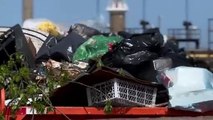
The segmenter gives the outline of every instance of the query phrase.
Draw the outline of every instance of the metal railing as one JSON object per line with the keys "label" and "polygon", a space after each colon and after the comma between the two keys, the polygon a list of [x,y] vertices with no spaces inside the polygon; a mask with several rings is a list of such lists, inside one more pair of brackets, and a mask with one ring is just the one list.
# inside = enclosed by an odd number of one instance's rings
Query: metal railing
{"label": "metal railing", "polygon": [[211,51],[213,50],[213,18],[209,18],[208,21],[208,50]]}
{"label": "metal railing", "polygon": [[168,36],[169,38],[180,39],[200,39],[200,35],[201,31],[200,29],[188,29],[188,30],[180,28],[176,28],[172,29],[168,29]]}
{"label": "metal railing", "polygon": [[[124,32],[125,30],[126,32],[134,34],[135,33],[142,33],[143,32],[142,28],[125,28]],[[105,28],[100,32],[106,33],[110,33],[110,27],[107,27]]]}
{"label": "metal railing", "polygon": [[183,43],[187,43],[187,44],[184,48],[188,49],[188,48],[192,49],[190,47],[192,46],[188,44],[191,43],[195,43],[195,48],[198,49],[199,49],[200,41],[201,30],[199,29],[192,29],[188,28],[190,29],[179,28],[176,28],[172,29],[168,29],[168,37],[169,39],[173,39],[176,40],[177,43],[180,48],[180,45],[178,44]]}

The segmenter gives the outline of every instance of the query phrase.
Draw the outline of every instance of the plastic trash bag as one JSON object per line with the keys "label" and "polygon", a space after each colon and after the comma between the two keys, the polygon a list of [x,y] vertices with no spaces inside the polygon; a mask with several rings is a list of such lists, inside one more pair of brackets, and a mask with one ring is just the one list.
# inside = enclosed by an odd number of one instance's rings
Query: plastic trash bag
{"label": "plastic trash bag", "polygon": [[152,30],[146,32],[146,33],[134,35],[131,36],[131,39],[124,39],[120,44],[116,45],[112,51],[103,56],[103,61],[107,64],[111,64],[115,66],[113,67],[121,67],[124,65],[138,65],[145,61],[153,60],[154,59],[158,58],[158,53],[163,43],[163,38],[158,29],[154,29]]}
{"label": "plastic trash bag", "polygon": [[156,70],[160,72],[167,70],[171,68],[173,63],[172,64],[172,59],[168,58],[162,58],[164,57],[153,60],[153,64],[155,69]]}
{"label": "plastic trash bag", "polygon": [[53,23],[50,21],[45,21],[41,22],[40,24],[38,24],[37,28],[38,26],[38,30],[40,30],[44,32],[48,33],[53,36],[55,36],[55,37],[60,35],[60,34],[57,29],[57,26]]}
{"label": "plastic trash bag", "polygon": [[[51,38],[52,39],[48,38],[45,42],[39,51],[36,60],[38,61],[36,62],[43,61],[44,61],[50,58],[57,61],[67,61],[71,62],[73,57],[73,55],[79,46],[84,43],[87,39],[85,39],[97,34],[100,34],[100,32],[92,28],[86,26],[82,24],[75,24],[75,25],[71,27],[68,33],[68,35],[62,38],[55,38],[50,36]],[[80,56],[77,56],[77,60],[78,58]],[[82,53],[78,54],[81,55]],[[102,45],[101,47],[103,47]],[[81,50],[80,52],[82,52]],[[100,47],[100,44],[99,45]]]}
{"label": "plastic trash bag", "polygon": [[132,34],[129,33],[124,31],[119,31],[118,34],[119,35],[123,37],[125,39],[130,39],[132,35]]}
{"label": "plastic trash bag", "polygon": [[108,52],[110,45],[112,45],[116,43],[119,43],[122,39],[122,37],[113,35],[111,36],[109,36],[98,35],[94,36],[89,39],[85,42],[78,48],[77,49],[73,56],[73,62],[82,61],[88,61],[90,59],[95,60],[93,59],[100,58],[104,55],[104,54]]}
{"label": "plastic trash bag", "polygon": [[[155,28],[154,29],[150,29],[141,34],[138,34],[132,35],[130,39],[131,39],[131,43],[135,44],[136,45],[133,47],[137,47],[133,50],[140,51],[143,50],[147,50],[151,52],[155,52],[158,53],[161,49],[163,45],[164,42],[163,37],[159,30],[160,29]],[[133,52],[135,51],[131,51]]]}
{"label": "plastic trash bag", "polygon": [[71,62],[72,60],[73,55],[78,47],[86,41],[86,39],[85,39],[78,34],[74,32],[69,33],[66,37],[65,37],[59,40],[59,41],[56,45],[52,46],[49,50],[50,58],[57,61],[66,61]]}
{"label": "plastic trash bag", "polygon": [[28,19],[24,21],[22,27],[25,28],[34,30],[38,30],[38,26],[41,22],[48,21],[50,20],[47,19],[40,18],[38,19]]}
{"label": "plastic trash bag", "polygon": [[186,53],[183,49],[179,49],[177,45],[174,41],[167,41],[163,47],[161,49],[160,56],[170,58],[172,59],[172,64],[173,62],[172,67],[175,68],[173,67],[184,66],[192,66],[192,65],[188,59],[186,57]]}
{"label": "plastic trash bag", "polygon": [[14,26],[10,28],[10,29],[0,36],[0,64],[5,63],[9,60],[9,55],[11,55],[15,53],[15,52],[19,52],[21,53],[25,56],[26,60],[26,61],[31,68],[35,67],[34,61],[35,61],[32,50],[29,45],[27,39],[25,37],[21,27],[18,23],[17,25]]}
{"label": "plastic trash bag", "polygon": [[15,38],[14,40],[15,36],[13,32],[12,31],[12,30],[8,30],[7,32],[3,33],[0,37],[0,64],[5,64],[9,59],[8,53],[10,55],[15,53],[16,52],[15,43]]}
{"label": "plastic trash bag", "polygon": [[156,77],[157,73],[154,69],[153,63],[152,60],[156,59],[159,57],[159,53],[161,48],[163,44],[163,37],[160,33],[158,29],[152,29],[142,34],[135,34],[130,37],[130,39],[125,39],[120,43],[114,46],[114,49],[103,56],[102,58],[103,64],[111,67],[122,68],[123,68],[134,76],[141,79],[146,80],[153,82],[157,82]]}
{"label": "plastic trash bag", "polygon": [[[139,60],[135,59],[135,60],[136,62],[133,61],[134,60],[133,58],[131,63],[131,58],[130,61],[124,61],[125,57],[126,56],[120,56],[122,55],[121,53],[119,57],[119,55],[115,54],[110,54],[108,53],[102,57],[102,61],[104,65],[111,67],[120,68],[122,68],[127,71],[135,77],[139,78],[140,79],[152,82],[157,82],[156,78],[157,72],[154,68],[152,60],[149,59],[155,59],[157,58],[157,54],[148,52],[150,53],[141,54],[140,53],[138,58],[141,60]],[[139,56],[142,55],[144,56]],[[124,63],[127,62],[129,63]],[[140,59],[141,58],[143,59]],[[129,64],[130,63],[132,64]]]}
{"label": "plastic trash bag", "polygon": [[54,36],[58,36],[59,34],[61,35],[65,35],[65,34],[68,30],[67,28],[62,25],[57,24],[50,20],[43,18],[38,18],[34,19],[28,19],[23,22],[23,26],[21,27],[25,28],[30,29],[44,33],[47,35],[49,34]]}
{"label": "plastic trash bag", "polygon": [[44,42],[36,55],[36,61],[34,62],[39,63],[45,61],[47,61],[50,57],[50,51],[51,47],[55,46],[56,45],[57,45],[58,41],[55,37],[51,36],[48,36],[46,40]]}
{"label": "plastic trash bag", "polygon": [[[201,90],[208,89],[212,89],[213,83],[213,76],[211,72],[205,69],[201,68],[191,67],[181,66],[179,67],[174,68],[167,70],[165,70],[163,76],[159,80],[163,83],[169,83],[170,81],[170,85],[168,84],[164,84],[165,87],[168,88],[170,96],[171,95],[178,94],[187,92]],[[163,82],[165,80],[169,82]]]}
{"label": "plastic trash bag", "polygon": [[75,24],[71,26],[68,32],[69,33],[74,32],[78,34],[83,37],[83,38],[88,39],[93,36],[96,35],[102,35],[100,34],[102,33],[97,30],[93,28],[87,26],[83,24]]}
{"label": "plastic trash bag", "polygon": [[157,58],[157,54],[150,52],[146,50],[142,51],[140,51],[136,53],[125,56],[123,60],[125,64],[126,63],[133,65],[138,65],[142,63],[143,62],[151,60]]}

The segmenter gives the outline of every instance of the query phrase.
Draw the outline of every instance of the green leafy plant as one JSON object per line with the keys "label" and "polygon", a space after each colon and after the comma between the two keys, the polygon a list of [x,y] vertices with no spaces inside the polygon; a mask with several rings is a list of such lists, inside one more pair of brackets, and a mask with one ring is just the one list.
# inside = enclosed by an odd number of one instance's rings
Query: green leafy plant
{"label": "green leafy plant", "polygon": [[104,112],[108,114],[112,113],[112,108],[113,110],[112,104],[110,100],[107,100],[105,104],[104,111]]}
{"label": "green leafy plant", "polygon": [[53,109],[53,107],[49,98],[50,96],[54,91],[57,87],[65,83],[68,78],[68,74],[64,71],[60,71],[62,72],[58,75],[54,75],[51,70],[47,71],[46,72],[46,77],[43,81],[35,79],[35,76],[32,69],[29,68],[25,62],[25,59],[23,55],[19,53],[14,53],[16,54],[11,55],[9,59],[6,64],[0,65],[0,89],[4,88],[6,92],[6,99],[10,100],[6,108],[10,107],[12,115],[13,114],[15,114],[17,110],[19,110],[21,106],[31,106],[38,113],[44,113],[44,112],[49,105],[49,107],[48,111]]}
{"label": "green leafy plant", "polygon": [[[64,70],[60,70],[60,74],[55,74],[53,70],[49,69],[43,68],[45,73],[45,79],[41,79],[37,80],[36,77],[37,76],[32,69],[29,68],[26,63],[25,58],[21,53],[16,53],[12,55],[11,55],[7,63],[0,65],[0,89],[4,88],[6,92],[6,99],[10,99],[10,102],[8,103],[6,108],[10,107],[12,115],[13,116],[15,117],[16,112],[23,106],[30,106],[33,108],[33,112],[40,113],[44,113],[47,109],[47,111],[54,110],[54,107],[51,102],[49,98],[52,95],[56,88],[62,86],[67,83],[71,79],[68,72]],[[106,113],[110,113],[112,110],[112,106],[110,101],[107,101],[104,110]],[[4,117],[4,114],[0,114],[0,119]],[[100,61],[99,62],[100,67],[102,65]],[[90,87],[91,86],[83,85],[86,87]],[[82,85],[84,84],[80,83],[78,83]]]}

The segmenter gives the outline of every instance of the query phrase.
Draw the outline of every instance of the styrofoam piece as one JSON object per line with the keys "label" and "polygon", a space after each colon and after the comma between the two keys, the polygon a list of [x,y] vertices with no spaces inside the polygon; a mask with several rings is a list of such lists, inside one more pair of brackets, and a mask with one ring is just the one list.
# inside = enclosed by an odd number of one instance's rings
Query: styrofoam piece
{"label": "styrofoam piece", "polygon": [[181,67],[176,67],[176,68],[165,71],[165,74],[169,79],[172,84],[173,85],[168,88],[169,92],[170,95],[179,94],[187,92],[200,90],[211,89],[213,88],[213,74],[209,71],[207,69],[194,67],[190,67],[180,66]]}
{"label": "styrofoam piece", "polygon": [[173,95],[170,100],[170,107],[183,110],[199,112],[203,112],[212,111],[213,109],[212,105],[213,103],[213,89],[205,89],[207,90],[202,90],[190,92],[188,92],[181,94]]}

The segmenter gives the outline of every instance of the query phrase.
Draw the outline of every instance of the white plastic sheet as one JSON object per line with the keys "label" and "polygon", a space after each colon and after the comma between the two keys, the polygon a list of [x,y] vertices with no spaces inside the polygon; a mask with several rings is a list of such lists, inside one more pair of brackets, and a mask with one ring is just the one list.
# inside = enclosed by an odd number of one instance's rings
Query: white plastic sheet
{"label": "white plastic sheet", "polygon": [[170,107],[185,110],[200,112],[204,112],[208,111],[213,110],[212,103],[213,105],[213,74],[209,71],[207,69],[201,68],[192,67],[188,67],[180,66],[182,67],[178,67],[164,71],[159,78],[161,83],[163,83],[165,87],[167,87],[169,93],[170,99],[169,104],[170,102]]}

